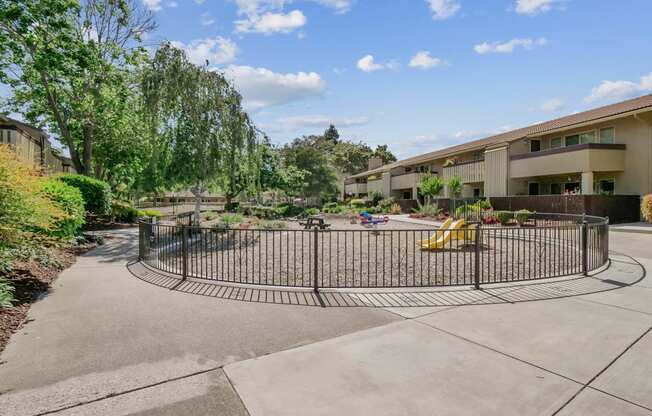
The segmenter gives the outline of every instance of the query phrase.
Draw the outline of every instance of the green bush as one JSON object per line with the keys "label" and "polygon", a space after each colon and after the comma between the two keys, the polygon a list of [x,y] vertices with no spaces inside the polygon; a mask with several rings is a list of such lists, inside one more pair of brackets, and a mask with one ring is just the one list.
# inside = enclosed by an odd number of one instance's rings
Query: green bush
{"label": "green bush", "polygon": [[11,307],[12,305],[14,289],[8,280],[0,277],[0,308],[7,307]]}
{"label": "green bush", "polygon": [[425,216],[434,217],[438,215],[443,211],[439,208],[435,205],[431,204],[427,204],[423,205],[419,204],[418,208],[413,209],[414,212]]}
{"label": "green bush", "polygon": [[67,238],[71,238],[79,232],[85,221],[85,215],[84,202],[80,190],[55,179],[48,179],[43,184],[42,191],[46,197],[50,200],[62,211],[62,215],[56,218],[50,229],[46,231],[46,234],[57,237]]}
{"label": "green bush", "polygon": [[489,199],[479,200],[478,203],[479,207],[484,210],[491,209],[492,209],[492,206]]}
{"label": "green bush", "polygon": [[454,214],[455,218],[475,219],[478,217],[481,210],[479,204],[464,204],[464,205],[457,207]]}
{"label": "green bush", "polygon": [[113,202],[112,205],[112,216],[115,221],[123,223],[132,223],[136,222],[139,216],[139,211],[127,203],[121,202]]}
{"label": "green bush", "polygon": [[276,215],[274,208],[270,207],[262,206],[256,206],[251,208],[251,214],[259,218],[266,219],[270,219],[275,217]]}
{"label": "green bush", "polygon": [[112,196],[109,184],[105,182],[88,176],[73,174],[66,174],[58,177],[62,182],[79,189],[84,200],[84,205],[87,212],[100,216],[111,215],[111,208]]}
{"label": "green bush", "polygon": [[381,192],[377,190],[374,190],[369,193],[369,199],[374,207],[375,206],[383,199],[383,196]]}
{"label": "green bush", "polygon": [[305,211],[307,215],[318,215],[320,212],[318,208],[307,208]]}
{"label": "green bush", "polygon": [[224,224],[230,227],[236,224],[242,223],[244,221],[244,217],[240,214],[235,213],[237,214],[225,214],[220,217],[220,223]]}
{"label": "green bush", "polygon": [[326,203],[323,208],[324,208],[324,210],[328,209],[332,209],[338,207],[338,203],[336,202],[328,202],[330,203]]}
{"label": "green bush", "polygon": [[351,207],[355,209],[358,208],[364,208],[366,205],[366,201],[363,199],[352,199],[349,203]]}
{"label": "green bush", "polygon": [[304,209],[300,207],[290,204],[281,204],[274,209],[275,213],[280,217],[293,217],[300,216],[304,214]]}
{"label": "green bush", "polygon": [[161,211],[153,209],[145,209],[147,210],[142,210],[138,211],[138,216],[141,217],[145,217],[158,218],[162,217],[162,215]]}
{"label": "green bush", "polygon": [[498,221],[501,225],[505,225],[509,223],[514,217],[514,213],[510,211],[496,211],[495,210],[494,215]]}
{"label": "green bush", "polygon": [[521,209],[523,210],[516,211],[514,215],[515,218],[519,225],[522,225],[529,219],[532,214],[533,213],[526,209]]}
{"label": "green bush", "polygon": [[391,208],[395,203],[395,199],[393,197],[389,197],[383,199],[379,201],[378,206],[379,207],[381,212],[385,212],[385,213],[389,212]]}

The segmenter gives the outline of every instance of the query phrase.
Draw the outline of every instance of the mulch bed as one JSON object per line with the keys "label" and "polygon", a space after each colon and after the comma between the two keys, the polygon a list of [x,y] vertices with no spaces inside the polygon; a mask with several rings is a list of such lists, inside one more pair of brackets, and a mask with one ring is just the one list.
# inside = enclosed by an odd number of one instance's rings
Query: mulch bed
{"label": "mulch bed", "polygon": [[97,243],[89,243],[81,245],[72,246],[62,249],[53,249],[54,256],[59,260],[61,267],[45,267],[34,260],[14,262],[14,271],[7,278],[15,288],[13,306],[9,308],[0,308],[0,354],[4,349],[12,334],[21,328],[27,321],[27,316],[30,305],[48,292],[51,285],[61,272],[75,263],[76,257],[96,247]]}

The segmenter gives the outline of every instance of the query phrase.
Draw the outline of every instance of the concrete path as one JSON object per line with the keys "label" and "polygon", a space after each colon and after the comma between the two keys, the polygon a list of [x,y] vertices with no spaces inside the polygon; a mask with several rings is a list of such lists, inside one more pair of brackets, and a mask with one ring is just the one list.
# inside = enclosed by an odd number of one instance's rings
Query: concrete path
{"label": "concrete path", "polygon": [[[575,285],[533,286],[491,292],[502,301],[486,305],[479,297],[474,305],[394,307],[323,308],[284,304],[245,302],[166,289],[134,277],[124,266],[135,255],[136,235],[132,230],[119,232],[106,245],[84,256],[58,279],[51,294],[35,304],[30,312],[31,321],[15,335],[0,358],[0,415],[267,415],[477,415],[652,415],[652,279],[643,276],[641,265],[652,270],[652,235],[613,233],[610,248],[634,256],[635,260],[616,254],[611,268],[589,284],[616,286],[615,290],[579,295]],[[549,299],[549,290],[578,296]]]}

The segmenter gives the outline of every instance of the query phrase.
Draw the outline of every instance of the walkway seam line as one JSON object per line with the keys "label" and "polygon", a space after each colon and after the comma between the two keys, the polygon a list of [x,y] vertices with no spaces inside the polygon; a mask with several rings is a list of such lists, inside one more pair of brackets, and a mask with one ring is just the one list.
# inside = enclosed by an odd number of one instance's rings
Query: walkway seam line
{"label": "walkway seam line", "polygon": [[593,382],[608,369],[637,343],[649,333],[652,331],[652,325],[631,343],[620,353],[592,378],[586,383],[565,403],[556,411],[552,415],[552,416],[556,415],[570,403],[583,391]]}

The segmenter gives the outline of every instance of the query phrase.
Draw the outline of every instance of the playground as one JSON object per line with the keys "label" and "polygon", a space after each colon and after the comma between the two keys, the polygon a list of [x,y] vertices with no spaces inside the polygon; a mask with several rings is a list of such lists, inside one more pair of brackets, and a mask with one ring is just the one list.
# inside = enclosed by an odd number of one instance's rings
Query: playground
{"label": "playground", "polygon": [[240,229],[219,230],[201,227],[186,227],[183,231],[177,225],[141,224],[141,257],[148,266],[176,275],[231,283],[306,288],[384,288],[470,285],[540,279],[574,274],[599,268],[607,262],[606,224],[598,218],[591,224],[586,224],[579,218],[540,215],[536,222],[510,227],[486,226],[453,219],[441,225],[429,225],[382,219],[375,224],[365,223],[359,218],[324,218],[327,227],[306,229],[306,222],[288,222],[284,229]]}

